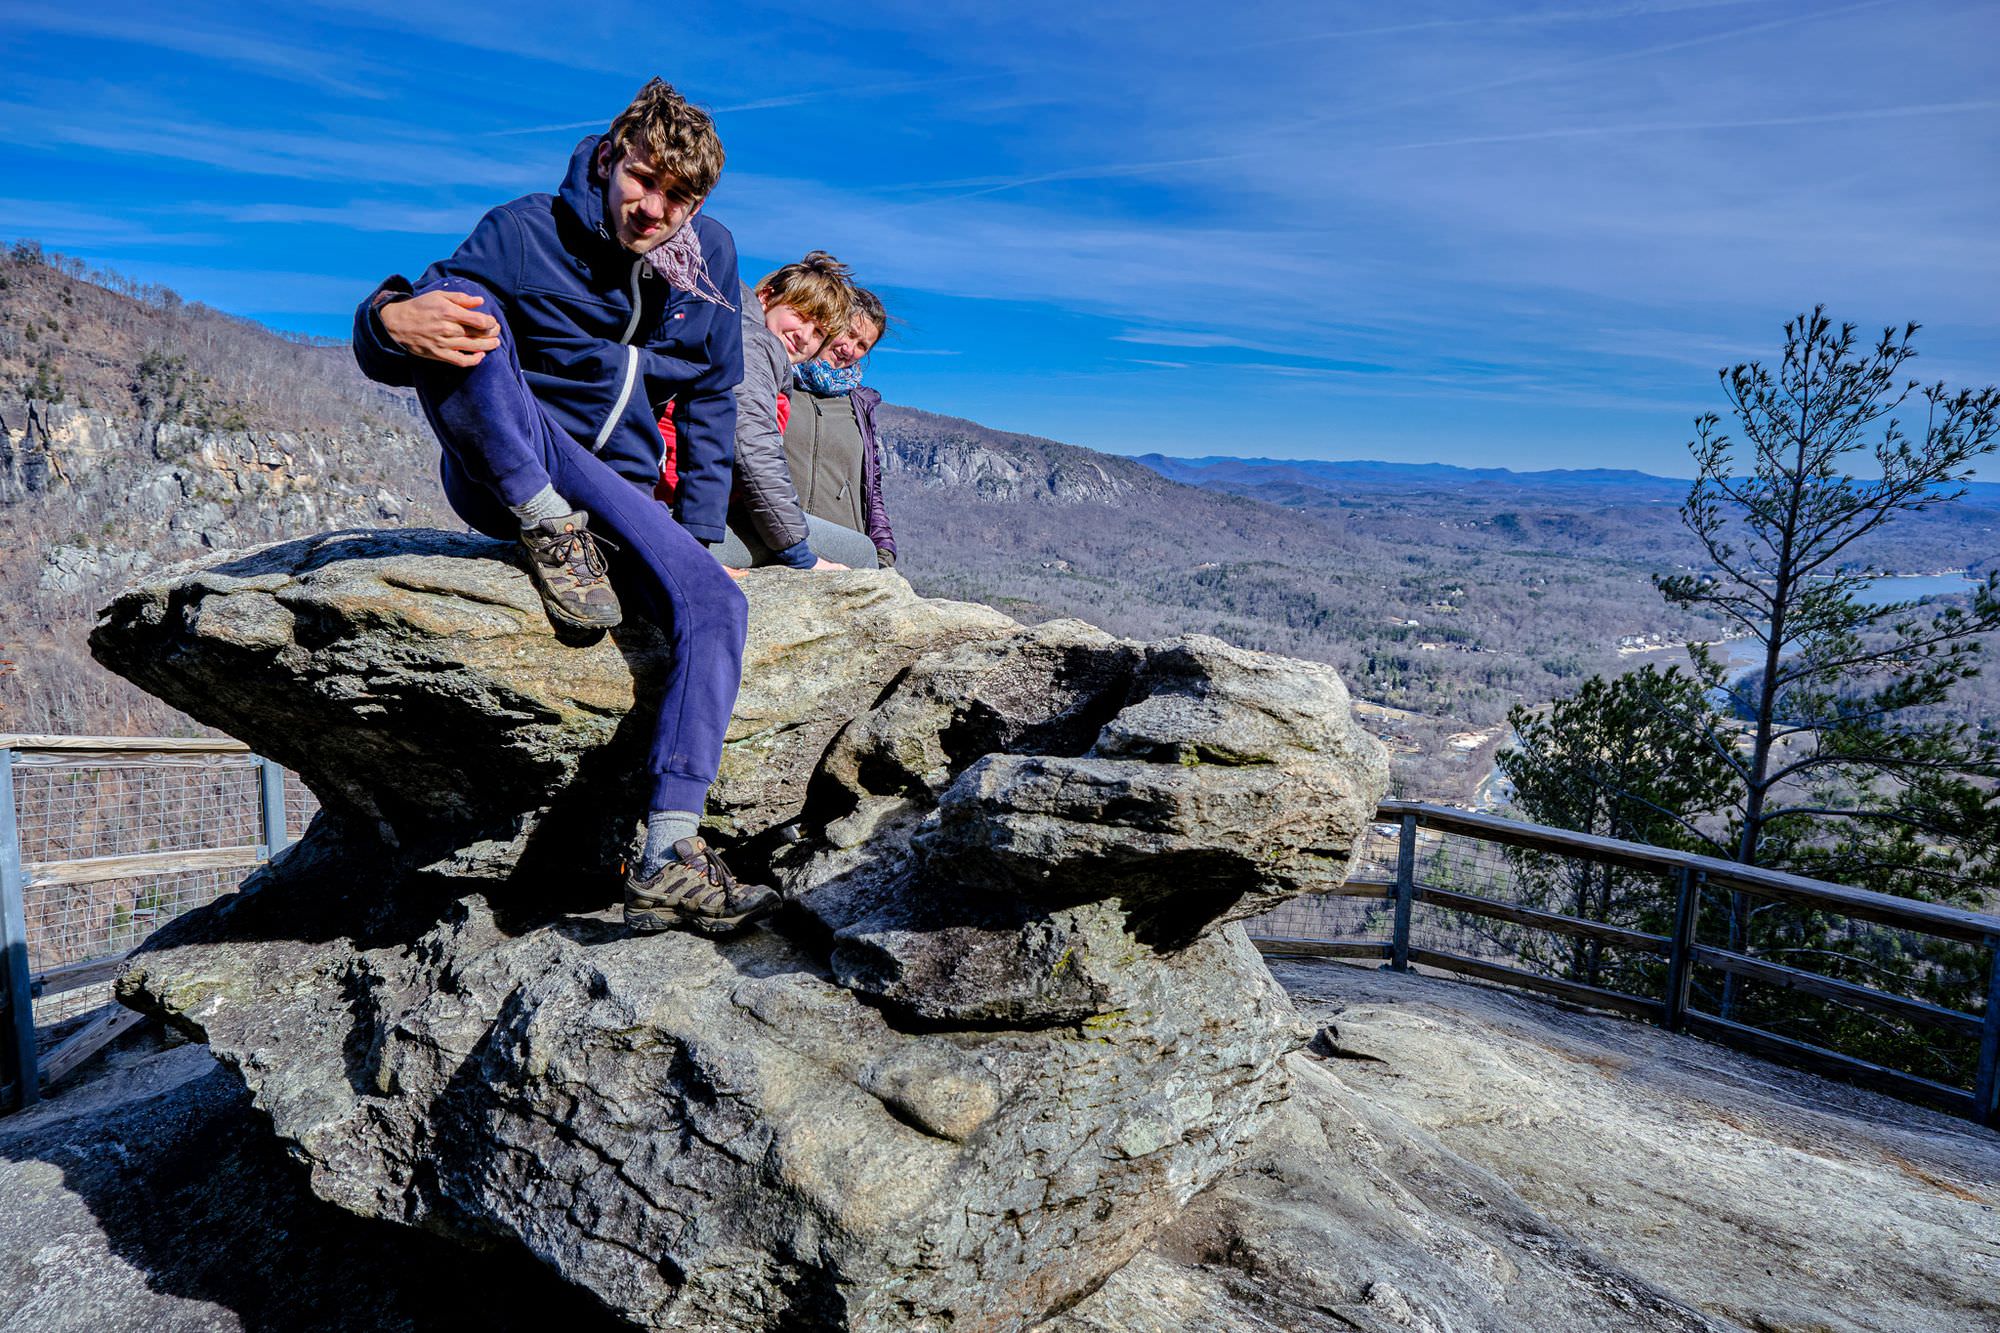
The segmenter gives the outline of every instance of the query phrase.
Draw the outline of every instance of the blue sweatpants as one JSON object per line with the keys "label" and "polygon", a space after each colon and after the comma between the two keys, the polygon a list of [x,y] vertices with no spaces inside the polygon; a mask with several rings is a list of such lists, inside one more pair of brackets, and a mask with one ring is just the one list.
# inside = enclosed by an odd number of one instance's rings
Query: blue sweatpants
{"label": "blue sweatpants", "polygon": [[[612,579],[629,617],[635,607],[661,627],[672,650],[647,769],[652,785],[649,810],[703,811],[738,692],[747,624],[747,600],[720,564],[646,491],[621,476],[552,422],[534,398],[504,317],[499,319],[500,346],[471,369],[426,359],[419,361],[415,383],[423,408],[443,447],[441,474],[446,497],[459,516],[481,533],[504,540],[518,539],[521,526],[507,506],[525,503],[547,485],[590,518],[589,528],[618,546],[610,555]],[[497,315],[503,304],[477,283],[450,277],[419,290],[446,289],[484,297],[483,311]]]}

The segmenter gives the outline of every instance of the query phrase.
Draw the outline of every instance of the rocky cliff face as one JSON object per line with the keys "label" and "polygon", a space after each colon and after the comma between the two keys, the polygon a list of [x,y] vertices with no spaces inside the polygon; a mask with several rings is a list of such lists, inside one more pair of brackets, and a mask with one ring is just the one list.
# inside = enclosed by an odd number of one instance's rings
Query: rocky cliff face
{"label": "rocky cliff face", "polygon": [[[305,529],[401,522],[416,509],[428,512],[437,502],[412,498],[434,490],[427,469],[432,446],[391,428],[364,430],[356,437],[335,438],[320,432],[217,430],[171,422],[130,420],[60,404],[37,408],[35,425],[0,440],[0,505],[37,501],[37,517],[52,528],[35,576],[36,587],[55,592],[97,591],[105,582],[129,577],[189,551],[234,549]],[[354,470],[350,460],[356,452],[371,459],[367,470]]]}
{"label": "rocky cliff face", "polygon": [[1331,669],[1237,650],[1199,636],[1141,645],[1062,621],[1027,630],[984,608],[918,599],[895,574],[754,575],[747,677],[709,824],[746,862],[764,857],[792,900],[773,926],[720,942],[684,934],[632,939],[615,922],[616,860],[636,824],[635,777],[661,645],[642,625],[581,648],[558,643],[505,547],[444,533],[331,534],[161,578],[108,607],[92,646],[110,667],[301,771],[325,807],[303,842],[233,897],[161,931],[138,958],[122,993],[206,1040],[240,1075],[323,1199],[475,1243],[510,1237],[633,1322],[659,1328],[1023,1328],[1086,1295],[1231,1163],[1287,1093],[1280,1059],[1307,1035],[1235,922],[1293,894],[1337,883],[1387,781],[1381,747],[1354,727]]}
{"label": "rocky cliff face", "polygon": [[88,668],[82,644],[92,610],[111,589],[191,556],[267,542],[302,531],[448,519],[435,479],[435,446],[408,429],[375,418],[341,429],[226,429],[217,424],[127,415],[61,403],[0,404],[0,515],[23,554],[0,569],[0,595],[9,605],[4,654],[19,661],[23,672],[0,720],[8,729],[162,734],[185,730],[186,720]]}
{"label": "rocky cliff face", "polygon": [[892,485],[947,491],[968,500],[1067,504],[1116,502],[1165,489],[1148,469],[1124,459],[1036,437],[992,430],[971,422],[913,409],[884,405],[877,421],[885,452],[884,469]]}

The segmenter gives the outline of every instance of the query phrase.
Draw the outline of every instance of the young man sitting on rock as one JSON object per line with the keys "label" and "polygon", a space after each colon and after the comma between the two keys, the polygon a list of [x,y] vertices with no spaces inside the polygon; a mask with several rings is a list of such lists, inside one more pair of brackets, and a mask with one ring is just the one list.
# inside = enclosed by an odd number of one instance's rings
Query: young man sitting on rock
{"label": "young man sitting on rock", "polygon": [[[746,598],[702,544],[722,539],[733,468],[737,383],[742,373],[740,316],[725,294],[738,289],[736,253],[729,230],[698,211],[723,166],[723,151],[710,117],[655,78],[605,132],[578,145],[557,194],[528,195],[490,211],[451,256],[430,266],[416,285],[392,276],[357,311],[353,346],[363,371],[378,382],[414,387],[443,449],[441,475],[448,501],[470,527],[519,544],[550,618],[559,628],[599,632],[621,623],[618,586],[667,635],[673,651],[647,767],[652,786],[644,853],[626,881],[625,920],[637,930],[733,928],[776,905],[771,889],[739,883],[696,833],[738,691],[747,620]],[[672,513],[632,483],[650,484],[660,469],[659,404],[674,400],[681,484]]]}

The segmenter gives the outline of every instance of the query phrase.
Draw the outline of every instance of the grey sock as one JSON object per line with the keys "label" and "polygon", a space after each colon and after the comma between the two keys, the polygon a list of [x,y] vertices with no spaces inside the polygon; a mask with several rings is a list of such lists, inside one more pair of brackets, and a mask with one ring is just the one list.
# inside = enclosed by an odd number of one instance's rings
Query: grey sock
{"label": "grey sock", "polygon": [[673,845],[679,840],[696,836],[700,818],[700,812],[665,810],[652,812],[648,817],[646,839],[638,874],[643,878],[651,875],[673,857]]}
{"label": "grey sock", "polygon": [[538,522],[566,517],[574,511],[571,505],[560,496],[551,485],[546,485],[524,504],[509,506],[524,528],[531,526]]}

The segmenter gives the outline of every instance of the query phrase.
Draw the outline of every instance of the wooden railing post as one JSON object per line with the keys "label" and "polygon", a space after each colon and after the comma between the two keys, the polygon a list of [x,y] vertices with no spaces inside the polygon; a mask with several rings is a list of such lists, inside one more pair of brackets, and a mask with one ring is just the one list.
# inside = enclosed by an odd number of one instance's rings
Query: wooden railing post
{"label": "wooden railing post", "polygon": [[273,859],[289,845],[284,787],[285,770],[265,756],[254,756],[259,771],[260,785],[260,801],[261,857],[266,860]]}
{"label": "wooden railing post", "polygon": [[1988,1126],[2000,1128],[2000,935],[1988,937],[1986,942],[1991,952],[1982,1037],[1974,1084],[1975,1117]]}
{"label": "wooden railing post", "polygon": [[1414,889],[1414,872],[1417,836],[1417,817],[1406,813],[1401,819],[1395,885],[1395,905],[1390,968],[1406,972],[1409,966],[1410,936]]}
{"label": "wooden railing post", "polygon": [[0,1052],[4,1052],[5,1072],[15,1085],[15,1108],[25,1108],[39,1100],[39,1077],[32,991],[27,946],[24,901],[25,881],[15,802],[13,773],[15,754],[11,748],[0,748],[0,989],[4,989],[6,1041],[0,1043]]}
{"label": "wooden railing post", "polygon": [[[1750,900],[1748,893],[1738,890],[1731,893],[1727,929],[1728,948],[1730,952],[1745,955],[1750,953],[1749,934]],[[1733,972],[1724,974],[1718,1014],[1725,1020],[1734,1020],[1741,987],[1741,978]]]}
{"label": "wooden railing post", "polygon": [[1664,1002],[1663,1023],[1671,1032],[1684,1031],[1692,976],[1692,953],[1695,939],[1700,890],[1705,877],[1702,872],[1683,866],[1675,872],[1677,895],[1675,922],[1669,957],[1669,971]]}

